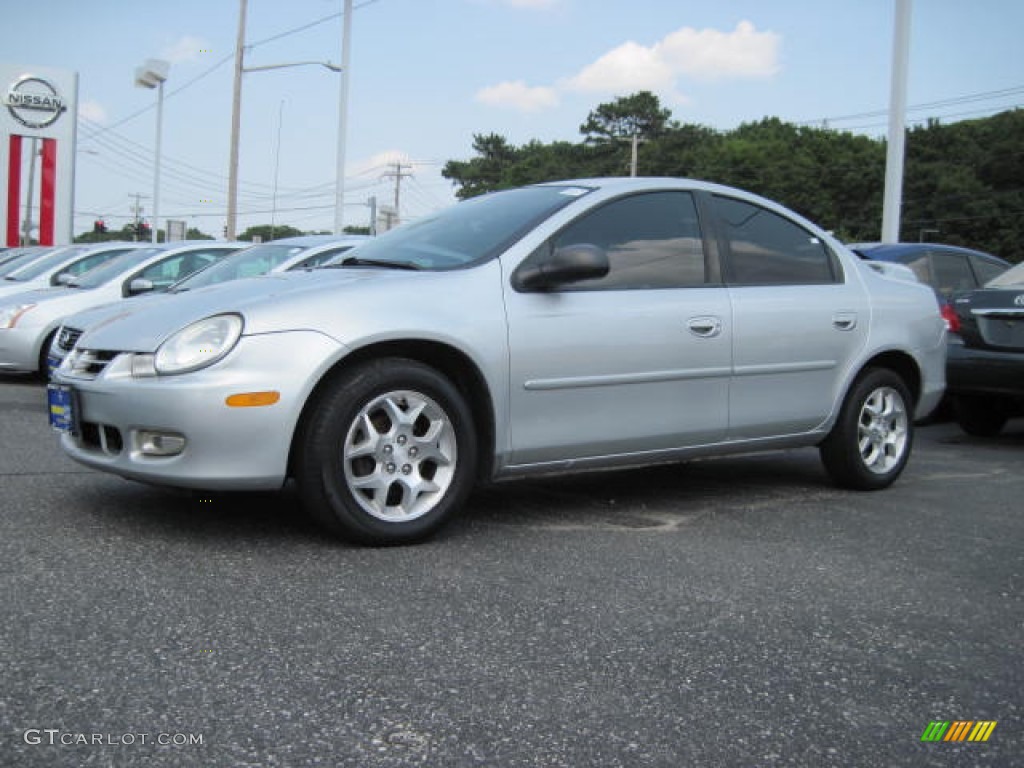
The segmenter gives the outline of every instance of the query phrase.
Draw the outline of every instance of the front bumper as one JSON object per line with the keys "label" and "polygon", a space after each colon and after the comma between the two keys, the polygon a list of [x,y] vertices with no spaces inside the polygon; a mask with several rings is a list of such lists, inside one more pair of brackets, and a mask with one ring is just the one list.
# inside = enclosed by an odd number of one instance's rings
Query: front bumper
{"label": "front bumper", "polygon": [[38,369],[39,359],[39,352],[44,329],[28,326],[16,326],[12,328],[0,329],[0,371],[34,372]]}
{"label": "front bumper", "polygon": [[[72,388],[78,428],[74,434],[61,434],[61,447],[73,459],[92,468],[148,483],[209,490],[255,490],[279,488],[286,479],[291,442],[304,404],[319,378],[346,350],[334,339],[310,330],[241,337],[237,347],[223,360],[209,368],[182,375],[146,377],[131,376],[131,353],[116,354],[95,378],[72,375],[67,364],[54,374],[54,381]],[[145,450],[146,436],[155,433],[184,437],[184,447],[175,456],[152,455]],[[231,407],[226,402],[229,396],[255,392],[277,392],[280,398],[272,404],[254,407]]]}

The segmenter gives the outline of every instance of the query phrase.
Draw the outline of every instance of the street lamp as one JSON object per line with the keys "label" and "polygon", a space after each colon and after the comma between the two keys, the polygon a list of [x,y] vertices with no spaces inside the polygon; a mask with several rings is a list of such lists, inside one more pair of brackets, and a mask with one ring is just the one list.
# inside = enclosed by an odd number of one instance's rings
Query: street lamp
{"label": "street lamp", "polygon": [[247,72],[251,72],[310,65],[321,66],[334,72],[343,72],[343,68],[326,61],[304,61],[248,67],[244,66],[245,34],[247,7],[247,0],[240,0],[239,21],[235,54],[235,70],[233,88],[232,119],[229,153],[229,173],[227,211],[225,233],[227,240],[234,240],[236,236],[237,222],[237,200],[239,153],[239,139],[240,133],[242,76]]}
{"label": "street lamp", "polygon": [[154,161],[153,223],[152,230],[152,243],[158,243],[159,217],[159,197],[163,96],[163,85],[169,74],[169,63],[163,60],[147,59],[141,67],[137,67],[135,71],[135,86],[151,89],[156,88],[158,92],[156,126],[156,141]]}

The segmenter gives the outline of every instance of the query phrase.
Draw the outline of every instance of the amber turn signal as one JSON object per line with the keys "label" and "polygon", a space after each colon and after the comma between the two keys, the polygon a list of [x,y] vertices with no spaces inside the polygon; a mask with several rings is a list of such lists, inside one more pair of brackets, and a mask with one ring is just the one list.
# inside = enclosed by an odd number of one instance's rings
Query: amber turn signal
{"label": "amber turn signal", "polygon": [[256,392],[235,394],[227,397],[225,402],[230,407],[251,407],[268,406],[277,403],[280,399],[280,393],[276,391],[267,391],[263,392]]}

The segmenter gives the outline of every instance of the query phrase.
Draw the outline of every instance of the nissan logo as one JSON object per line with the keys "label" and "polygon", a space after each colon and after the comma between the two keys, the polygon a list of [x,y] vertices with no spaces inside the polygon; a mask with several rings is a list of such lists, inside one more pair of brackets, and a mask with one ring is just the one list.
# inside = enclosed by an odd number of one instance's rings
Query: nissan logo
{"label": "nissan logo", "polygon": [[4,99],[4,104],[14,119],[27,128],[36,129],[46,128],[56,122],[67,107],[57,90],[51,83],[42,78],[30,75],[25,75],[11,85]]}

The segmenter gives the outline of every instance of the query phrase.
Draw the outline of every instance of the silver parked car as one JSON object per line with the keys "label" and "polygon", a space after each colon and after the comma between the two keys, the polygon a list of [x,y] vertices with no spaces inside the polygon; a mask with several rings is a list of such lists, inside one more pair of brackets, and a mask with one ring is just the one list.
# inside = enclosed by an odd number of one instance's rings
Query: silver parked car
{"label": "silver parked car", "polygon": [[168,243],[130,250],[72,280],[65,286],[31,290],[0,298],[0,371],[37,372],[46,370],[46,357],[55,333],[67,315],[117,300],[164,288],[193,272],[243,247],[244,243],[201,241]]}
{"label": "silver parked car", "polygon": [[137,297],[129,308],[119,301],[91,308],[66,317],[53,337],[47,361],[51,371],[59,365],[87,327],[128,311],[137,311],[151,302],[171,300],[178,294],[237,279],[293,270],[316,268],[371,238],[360,235],[308,235],[282,239],[245,248],[186,277],[170,286],[165,292],[151,293]]}
{"label": "silver parked car", "polygon": [[145,246],[145,244],[125,242],[111,242],[97,245],[78,245],[61,247],[11,272],[0,280],[0,297],[11,295],[41,288],[58,287],[67,284],[71,280],[125,252]]}
{"label": "silver parked car", "polygon": [[87,330],[49,387],[50,418],[68,455],[88,466],[147,482],[203,489],[275,489],[292,477],[310,511],[334,531],[361,543],[409,542],[433,533],[462,505],[476,480],[625,465],[763,449],[818,445],[827,471],[841,486],[880,489],[897,479],[910,457],[915,416],[932,410],[944,388],[945,326],[930,288],[874,272],[826,232],[774,203],[728,187],[677,179],[597,179],[544,184],[474,198],[367,242],[324,273],[293,272],[212,286]]}

